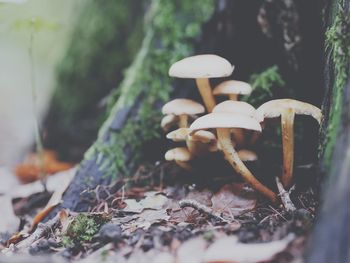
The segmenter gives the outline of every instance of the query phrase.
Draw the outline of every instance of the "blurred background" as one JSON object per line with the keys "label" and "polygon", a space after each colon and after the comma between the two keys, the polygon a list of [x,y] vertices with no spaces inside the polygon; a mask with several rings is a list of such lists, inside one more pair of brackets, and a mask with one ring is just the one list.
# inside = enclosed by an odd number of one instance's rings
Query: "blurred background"
{"label": "blurred background", "polygon": [[[73,1],[68,0],[58,1],[34,0],[36,1],[27,1],[20,4],[0,3],[0,131],[0,165],[12,165],[22,159],[24,155],[33,145],[34,131],[34,114],[42,120],[48,108],[56,83],[55,69],[67,50],[77,14],[82,10],[84,1],[77,0]],[[37,111],[34,113],[31,82],[32,74],[35,74],[35,87],[37,91]],[[34,65],[31,65],[30,51],[32,45]],[[31,44],[31,35],[33,40]]]}

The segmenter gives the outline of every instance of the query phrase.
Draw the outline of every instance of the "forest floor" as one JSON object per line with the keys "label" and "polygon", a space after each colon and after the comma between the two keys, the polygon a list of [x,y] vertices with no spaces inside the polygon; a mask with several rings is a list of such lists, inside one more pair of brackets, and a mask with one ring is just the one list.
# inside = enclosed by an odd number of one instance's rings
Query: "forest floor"
{"label": "forest floor", "polygon": [[[282,205],[271,205],[255,193],[252,189],[230,177],[226,178],[213,177],[198,184],[194,183],[190,176],[171,163],[159,163],[149,167],[141,166],[132,178],[116,180],[111,186],[87,190],[81,197],[88,198],[91,205],[88,213],[79,213],[63,210],[54,218],[46,221],[39,216],[50,210],[51,206],[45,204],[50,200],[52,207],[60,201],[64,188],[56,186],[64,184],[68,185],[74,173],[72,169],[49,177],[47,181],[48,191],[42,191],[42,186],[39,181],[21,186],[10,196],[15,213],[10,220],[20,231],[16,233],[9,231],[1,235],[1,253],[0,262],[23,262],[40,261],[35,257],[31,261],[28,255],[40,257],[41,262],[67,262],[71,261],[88,262],[179,262],[301,262],[317,207],[317,190],[310,188],[302,190],[298,189],[291,192],[291,198],[297,209],[292,212],[287,212]],[[56,197],[50,198],[52,191]],[[7,214],[9,210],[1,212]]]}

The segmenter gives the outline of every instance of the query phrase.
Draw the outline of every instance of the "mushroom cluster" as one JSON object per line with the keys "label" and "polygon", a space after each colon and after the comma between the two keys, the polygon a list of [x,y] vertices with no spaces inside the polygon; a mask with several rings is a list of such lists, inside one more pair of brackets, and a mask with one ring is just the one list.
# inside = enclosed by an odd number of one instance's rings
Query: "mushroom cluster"
{"label": "mushroom cluster", "polygon": [[[266,118],[274,118],[281,117],[283,152],[283,170],[281,178],[284,187],[288,190],[293,182],[294,141],[293,128],[295,114],[310,115],[320,123],[322,116],[321,110],[310,104],[291,99],[280,99],[267,102],[256,109],[251,105],[238,99],[240,95],[249,95],[252,91],[251,86],[247,83],[235,80],[227,80],[212,89],[209,79],[227,77],[232,74],[234,67],[230,62],[218,55],[199,55],[186,58],[175,63],[170,67],[169,75],[173,77],[195,79],[197,86],[205,107],[195,101],[187,99],[175,99],[165,104],[162,109],[164,116],[161,123],[163,130],[169,133],[165,136],[172,141],[185,143],[186,147],[177,147],[166,152],[165,159],[169,161],[175,161],[178,165],[187,170],[192,170],[191,159],[200,158],[213,152],[221,151],[227,161],[232,167],[250,186],[273,202],[277,201],[278,195],[271,189],[260,182],[247,167],[244,162],[258,160],[256,154],[244,148],[255,142],[262,130],[262,124]],[[230,99],[216,105],[215,96],[226,96]],[[203,115],[206,108],[207,114]]]}

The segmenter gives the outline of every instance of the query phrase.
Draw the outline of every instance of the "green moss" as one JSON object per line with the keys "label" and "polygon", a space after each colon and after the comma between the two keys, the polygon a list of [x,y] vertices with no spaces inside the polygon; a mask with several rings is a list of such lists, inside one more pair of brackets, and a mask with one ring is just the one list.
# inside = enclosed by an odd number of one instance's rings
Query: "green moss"
{"label": "green moss", "polygon": [[326,51],[329,55],[331,63],[333,63],[334,77],[334,81],[332,89],[332,98],[328,124],[325,131],[322,132],[326,134],[324,140],[324,148],[320,149],[320,153],[323,157],[326,169],[329,169],[333,154],[334,147],[339,130],[342,108],[342,96],[345,85],[349,76],[350,46],[350,13],[344,9],[344,2],[341,0],[336,8],[332,25],[328,29],[326,33]]}
{"label": "green moss", "polygon": [[[128,169],[140,161],[142,148],[144,143],[160,136],[159,122],[161,118],[161,114],[155,105],[167,101],[172,89],[172,80],[168,75],[168,70],[171,64],[182,58],[193,54],[195,40],[199,35],[202,24],[210,18],[214,8],[214,0],[196,1],[179,0],[179,1],[153,0],[146,18],[146,34],[141,48],[135,60],[127,71],[123,82],[116,92],[111,97],[109,103],[111,107],[110,116],[101,128],[98,141],[87,153],[86,158],[97,153],[102,161],[99,167],[109,175],[115,175],[119,173],[127,173]],[[129,120],[121,130],[112,133],[106,143],[102,139],[118,111],[131,105],[140,96],[144,97],[137,113],[137,119]],[[133,155],[131,160],[125,160],[124,151],[131,151]]]}
{"label": "green moss", "polygon": [[93,237],[97,234],[101,226],[106,223],[108,219],[100,215],[93,215],[78,214],[70,224],[65,234],[62,238],[62,242],[64,246],[69,247],[67,246],[72,246],[80,243],[85,242],[91,241]]}
{"label": "green moss", "polygon": [[244,100],[257,107],[263,103],[274,97],[274,93],[275,89],[280,89],[285,86],[285,83],[281,76],[277,65],[275,65],[270,67],[259,73],[252,74],[249,81],[253,89],[252,94],[244,98]]}

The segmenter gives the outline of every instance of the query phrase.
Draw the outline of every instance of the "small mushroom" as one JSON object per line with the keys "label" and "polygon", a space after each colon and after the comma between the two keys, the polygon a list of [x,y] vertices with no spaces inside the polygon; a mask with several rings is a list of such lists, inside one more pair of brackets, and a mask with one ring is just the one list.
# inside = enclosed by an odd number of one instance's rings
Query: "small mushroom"
{"label": "small mushroom", "polygon": [[186,141],[189,135],[190,131],[190,129],[188,128],[179,128],[167,134],[166,137],[167,138],[175,142],[177,142]]}
{"label": "small mushroom", "polygon": [[225,95],[229,96],[229,99],[233,101],[237,101],[238,99],[238,95],[248,95],[252,92],[252,88],[249,83],[248,83],[241,81],[233,80],[229,80],[221,83],[214,88],[213,93],[215,95]]}
{"label": "small mushroom", "polygon": [[243,149],[241,150],[239,150],[238,153],[239,158],[244,162],[253,162],[258,160],[258,156],[253,152],[249,150]]}
{"label": "small mushroom", "polygon": [[[253,118],[257,119],[260,123],[261,119],[261,118],[257,113],[256,109],[251,105],[245,102],[240,101],[236,101],[228,100],[230,101],[225,101],[216,105],[214,109],[213,108],[213,112],[223,112],[239,114],[246,115]],[[240,129],[230,129],[233,134],[235,142],[240,145],[244,145],[245,143],[245,139],[244,132]],[[258,132],[253,131],[254,133],[259,134]]]}
{"label": "small mushroom", "polygon": [[190,129],[188,128],[180,128],[178,129],[173,131],[167,134],[166,137],[171,140],[175,142],[182,142],[186,141],[186,144],[191,154],[195,156],[196,155],[204,155],[206,154],[217,150],[216,142],[216,138],[214,134],[208,131],[198,131],[193,134],[194,135],[190,135]]}
{"label": "small mushroom", "polygon": [[188,140],[186,141],[187,145],[187,146],[192,154],[198,156],[202,156],[212,152],[218,151],[216,136],[212,133],[208,131],[200,130],[199,130],[188,136]]}
{"label": "small mushroom", "polygon": [[164,116],[161,121],[161,127],[165,133],[166,132],[169,131],[170,128],[174,125],[179,122],[179,117],[175,115],[171,114]]}
{"label": "small mushroom", "polygon": [[209,80],[209,78],[213,78],[226,77],[231,75],[233,71],[234,67],[225,59],[219,56],[210,54],[206,54],[204,55],[200,55],[188,57],[181,60],[175,63],[170,67],[169,71],[169,75],[173,77],[184,78],[192,78],[196,79],[196,83],[199,90],[201,96],[208,111],[210,113],[216,104],[215,100],[213,96]]}
{"label": "small mushroom", "polygon": [[310,115],[320,123],[322,118],[322,113],[320,109],[315,106],[311,104],[291,99],[278,99],[276,100],[272,100],[265,103],[258,108],[257,111],[261,118],[275,118],[281,116],[282,137],[283,153],[283,169],[282,182],[285,188],[289,188],[291,186],[293,174],[294,156],[294,120],[295,114]]}
{"label": "small mushroom", "polygon": [[261,131],[260,123],[255,119],[248,116],[238,114],[230,113],[222,113],[214,112],[216,113],[211,113],[199,118],[193,122],[190,128],[192,132],[199,130],[212,128],[216,129],[219,143],[227,161],[229,162],[236,172],[242,176],[244,180],[248,183],[255,189],[259,192],[264,195],[268,198],[274,203],[277,199],[276,194],[257,180],[245,165],[239,157],[231,141],[230,128],[241,128],[250,130]]}
{"label": "small mushroom", "polygon": [[190,164],[188,163],[192,158],[192,156],[188,149],[184,147],[178,147],[167,151],[165,154],[165,159],[168,161],[175,161],[179,166],[188,171],[192,170],[192,168]]}
{"label": "small mushroom", "polygon": [[203,113],[205,112],[205,108],[199,103],[195,101],[187,99],[175,99],[165,104],[162,108],[162,113],[165,115],[173,114],[171,115],[179,116],[179,127],[184,128],[188,127],[188,117],[189,115],[193,115]]}

